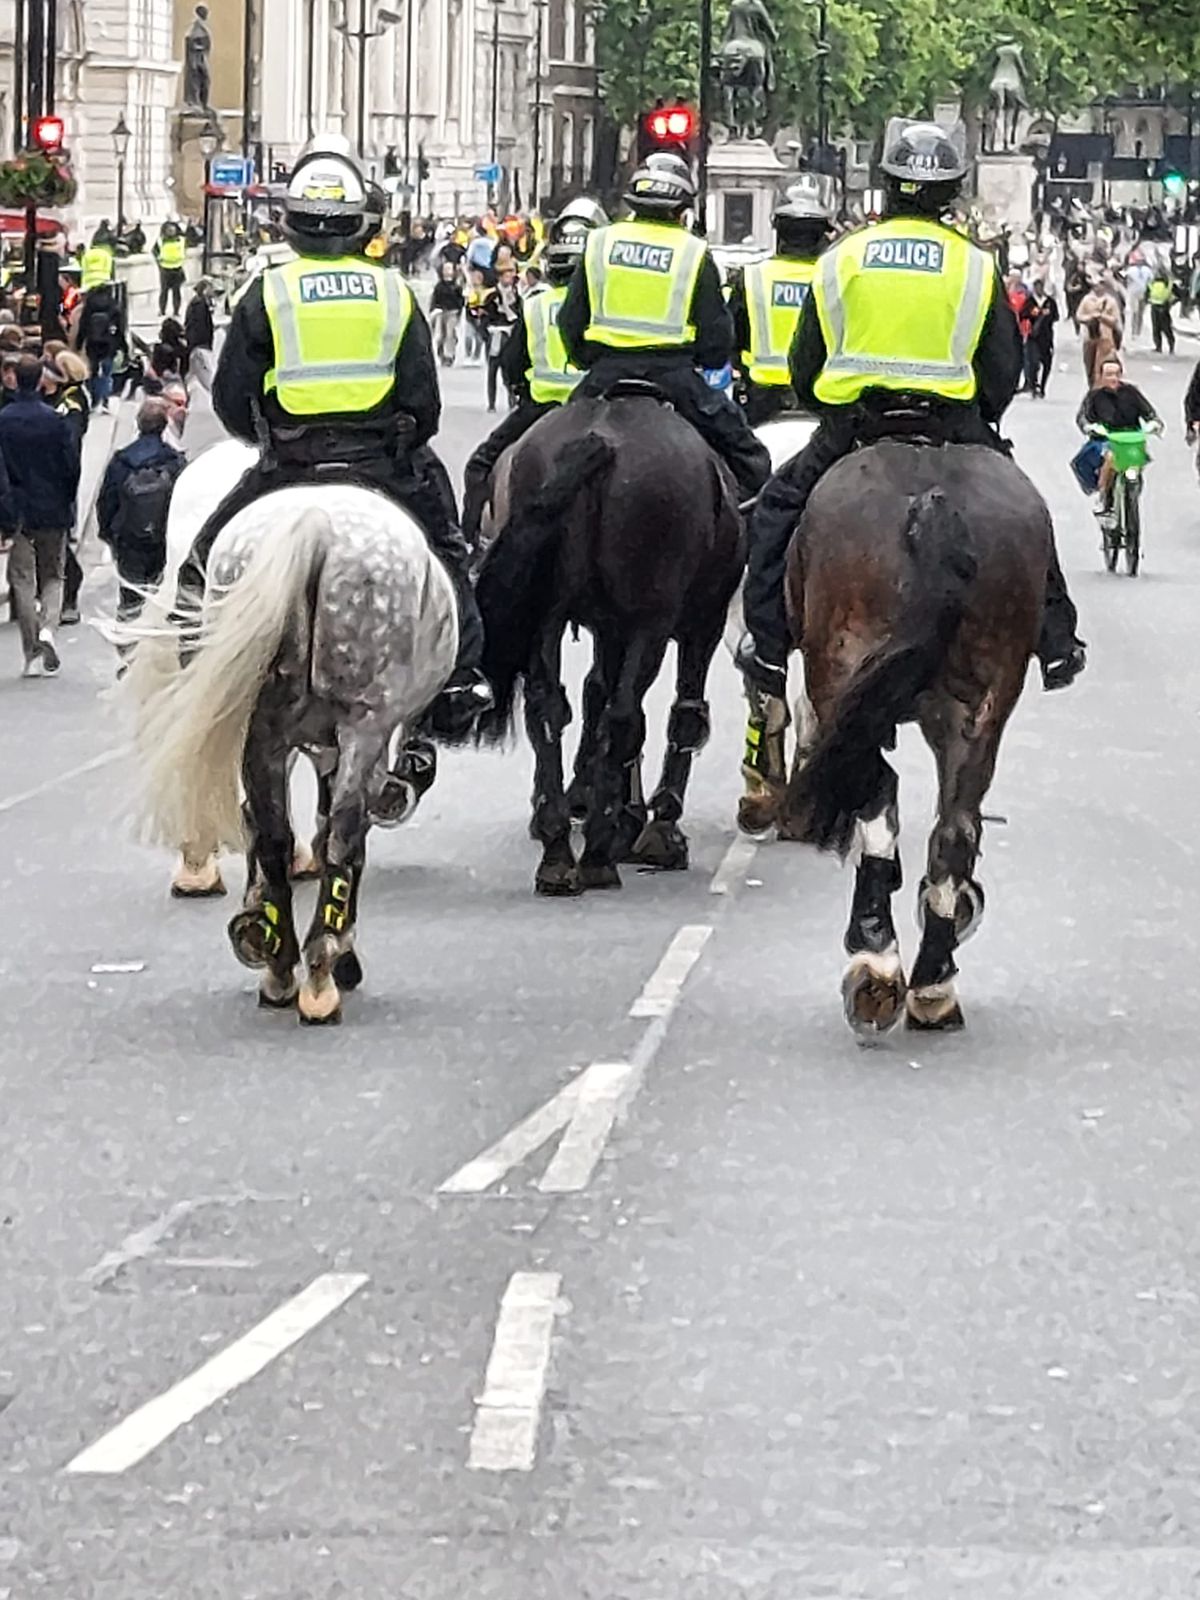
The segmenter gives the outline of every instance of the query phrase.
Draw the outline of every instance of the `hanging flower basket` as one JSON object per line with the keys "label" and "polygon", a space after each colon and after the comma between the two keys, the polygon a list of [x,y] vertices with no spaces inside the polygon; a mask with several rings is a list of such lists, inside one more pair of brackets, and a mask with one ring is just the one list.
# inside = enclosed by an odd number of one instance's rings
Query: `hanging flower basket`
{"label": "hanging flower basket", "polygon": [[56,160],[40,152],[28,152],[0,162],[0,207],[18,208],[33,205],[40,207],[58,207],[70,204],[76,193],[76,183],[65,160],[61,157]]}

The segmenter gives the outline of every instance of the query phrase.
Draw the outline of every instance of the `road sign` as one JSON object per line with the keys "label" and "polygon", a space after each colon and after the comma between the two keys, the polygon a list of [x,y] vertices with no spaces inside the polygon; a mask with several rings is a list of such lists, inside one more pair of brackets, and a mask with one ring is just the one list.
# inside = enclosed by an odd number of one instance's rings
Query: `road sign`
{"label": "road sign", "polygon": [[212,188],[242,189],[252,186],[255,180],[255,165],[253,159],[234,156],[216,156],[211,159],[209,179]]}
{"label": "road sign", "polygon": [[492,185],[497,184],[501,176],[501,167],[499,163],[491,163],[476,167],[474,174],[476,181]]}

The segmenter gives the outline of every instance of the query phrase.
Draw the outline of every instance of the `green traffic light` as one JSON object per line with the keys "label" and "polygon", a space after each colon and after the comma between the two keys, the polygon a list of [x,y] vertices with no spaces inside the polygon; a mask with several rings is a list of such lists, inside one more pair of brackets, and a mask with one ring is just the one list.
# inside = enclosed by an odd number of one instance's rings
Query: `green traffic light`
{"label": "green traffic light", "polygon": [[1183,195],[1186,189],[1186,180],[1183,174],[1173,171],[1165,174],[1162,180],[1165,193],[1172,197],[1179,197]]}

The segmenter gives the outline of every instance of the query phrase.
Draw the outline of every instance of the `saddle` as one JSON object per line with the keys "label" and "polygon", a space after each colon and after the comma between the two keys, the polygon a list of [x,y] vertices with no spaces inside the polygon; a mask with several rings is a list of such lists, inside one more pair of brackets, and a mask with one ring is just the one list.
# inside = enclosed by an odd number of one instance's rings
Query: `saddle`
{"label": "saddle", "polygon": [[653,380],[629,376],[623,376],[615,380],[602,391],[601,399],[610,400],[629,398],[642,398],[652,400],[659,404],[670,407],[672,403],[669,397]]}

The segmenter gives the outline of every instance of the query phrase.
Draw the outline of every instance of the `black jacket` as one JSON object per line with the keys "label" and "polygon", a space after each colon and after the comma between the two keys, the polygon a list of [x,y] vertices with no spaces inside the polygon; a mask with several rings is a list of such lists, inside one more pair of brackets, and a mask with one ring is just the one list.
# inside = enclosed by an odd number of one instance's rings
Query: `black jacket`
{"label": "black jacket", "polygon": [[[229,432],[249,443],[260,443],[255,424],[255,412],[260,412],[269,427],[296,425],[297,419],[284,412],[273,395],[264,395],[264,379],[275,364],[273,340],[264,302],[261,276],[250,285],[236,306],[225,339],[213,383],[212,398],[217,417]],[[354,414],[352,420],[412,416],[416,426],[411,441],[413,448],[424,444],[437,432],[441,411],[438,377],[427,322],[414,300],[410,321],[396,356],[393,389],[371,413]],[[349,420],[344,413],[301,418],[305,425],[336,425]]]}
{"label": "black jacket", "polygon": [[189,351],[199,348],[212,349],[214,340],[214,321],[211,307],[203,294],[196,293],[190,300],[184,318],[184,337]]}
{"label": "black jacket", "polygon": [[80,459],[70,424],[39,395],[18,392],[0,414],[0,452],[10,481],[3,512],[5,530],[69,529],[73,526],[75,501],[80,473]]}
{"label": "black jacket", "polygon": [[129,473],[148,466],[166,465],[176,477],[186,465],[186,457],[166,443],[161,434],[146,433],[140,436],[127,446],[116,452],[108,463],[97,500],[97,520],[99,537],[106,543],[112,544],[115,523],[121,508],[121,488]]}
{"label": "black jacket", "polygon": [[104,284],[90,291],[84,298],[79,326],[79,346],[85,351],[93,365],[102,360],[111,360],[126,341],[125,316],[110,285]]}
{"label": "black jacket", "polygon": [[[973,361],[977,385],[976,404],[985,421],[997,425],[1017,391],[1023,374],[1023,345],[1018,325],[1009,303],[998,269],[994,268],[994,291]],[[826,409],[813,393],[813,386],[826,362],[827,352],[820,321],[810,303],[798,323],[789,358],[792,383],[800,408],[820,412]],[[947,405],[957,405],[952,401],[943,401]]]}
{"label": "black jacket", "polygon": [[558,326],[569,360],[578,368],[589,369],[599,360],[615,358],[640,364],[648,360],[651,367],[656,363],[685,361],[692,366],[719,368],[730,360],[732,347],[732,326],[722,293],[719,271],[711,255],[706,252],[696,284],[690,309],[690,319],[697,331],[694,346],[683,349],[671,346],[624,351],[587,341],[584,334],[591,321],[590,296],[583,262],[577,267],[559,314]]}
{"label": "black jacket", "polygon": [[1193,372],[1184,401],[1184,417],[1186,426],[1200,425],[1200,361]]}
{"label": "black jacket", "polygon": [[1109,430],[1124,431],[1135,431],[1148,422],[1159,420],[1155,409],[1141,391],[1134,385],[1123,382],[1114,391],[1096,387],[1085,396],[1076,418],[1077,426],[1085,433],[1089,424],[1098,424]]}

